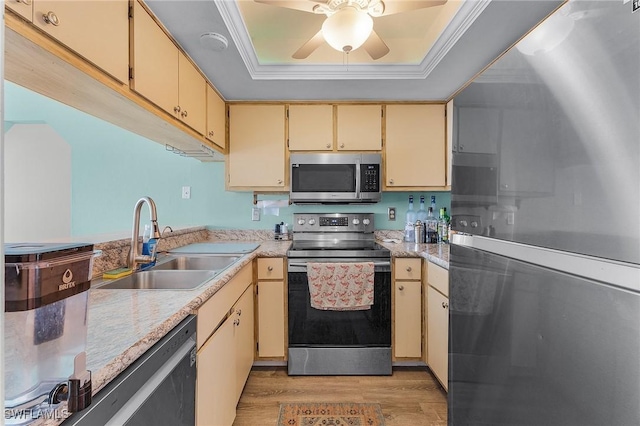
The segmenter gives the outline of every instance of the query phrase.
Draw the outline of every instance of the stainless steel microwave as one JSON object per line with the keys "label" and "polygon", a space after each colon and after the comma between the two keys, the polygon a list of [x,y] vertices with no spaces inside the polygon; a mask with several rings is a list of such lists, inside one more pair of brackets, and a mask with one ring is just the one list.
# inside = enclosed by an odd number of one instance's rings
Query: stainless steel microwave
{"label": "stainless steel microwave", "polygon": [[290,155],[290,201],[297,204],[310,203],[320,204],[331,203],[341,203],[345,204],[358,203],[375,203],[381,201],[381,154],[331,153],[303,153]]}

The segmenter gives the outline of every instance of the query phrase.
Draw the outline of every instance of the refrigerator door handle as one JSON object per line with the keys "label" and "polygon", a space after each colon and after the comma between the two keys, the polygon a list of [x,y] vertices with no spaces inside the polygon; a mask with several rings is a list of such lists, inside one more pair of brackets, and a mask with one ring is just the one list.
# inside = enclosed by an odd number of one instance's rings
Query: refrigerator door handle
{"label": "refrigerator door handle", "polygon": [[498,255],[591,280],[638,292],[640,291],[640,265],[605,259],[547,248],[539,247],[481,236],[462,234],[453,234],[451,243],[456,245],[486,251]]}

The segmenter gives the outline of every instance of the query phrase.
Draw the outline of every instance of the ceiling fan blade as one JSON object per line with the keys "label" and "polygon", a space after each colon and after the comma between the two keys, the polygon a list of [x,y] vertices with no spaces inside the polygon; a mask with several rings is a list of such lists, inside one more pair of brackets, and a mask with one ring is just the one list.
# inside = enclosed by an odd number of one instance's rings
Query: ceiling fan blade
{"label": "ceiling fan blade", "polygon": [[254,2],[274,6],[291,9],[314,13],[314,8],[320,4],[326,4],[327,0],[254,0]]}
{"label": "ceiling fan blade", "polygon": [[304,59],[306,58],[321,45],[325,42],[325,40],[322,34],[321,30],[310,39],[301,46],[292,56],[295,59]]}
{"label": "ceiling fan blade", "polygon": [[390,50],[388,46],[384,42],[378,35],[374,30],[362,46],[367,52],[374,60],[378,59],[386,55]]}
{"label": "ceiling fan blade", "polygon": [[445,4],[448,0],[383,0],[382,2],[384,5],[384,10],[379,16],[385,16],[404,12],[414,10],[438,6]]}

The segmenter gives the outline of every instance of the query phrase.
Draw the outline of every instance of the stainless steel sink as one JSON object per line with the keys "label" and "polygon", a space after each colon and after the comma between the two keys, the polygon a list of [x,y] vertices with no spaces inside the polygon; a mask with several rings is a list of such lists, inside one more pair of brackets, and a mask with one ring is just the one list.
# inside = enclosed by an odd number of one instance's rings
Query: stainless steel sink
{"label": "stainless steel sink", "polygon": [[198,270],[219,271],[224,269],[237,261],[241,256],[216,256],[210,255],[196,256],[192,255],[186,256],[168,256],[168,260],[160,260],[151,270]]}
{"label": "stainless steel sink", "polygon": [[216,276],[220,271],[200,270],[150,270],[148,271],[141,271],[113,281],[103,285],[97,288],[104,289],[134,289],[139,290],[143,289],[164,290],[189,290],[197,288]]}

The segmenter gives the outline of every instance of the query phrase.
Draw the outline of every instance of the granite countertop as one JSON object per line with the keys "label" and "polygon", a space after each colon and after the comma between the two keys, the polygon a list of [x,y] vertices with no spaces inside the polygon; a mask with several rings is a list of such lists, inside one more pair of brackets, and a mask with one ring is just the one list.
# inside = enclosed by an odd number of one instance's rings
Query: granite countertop
{"label": "granite countertop", "polygon": [[203,286],[192,290],[114,290],[100,289],[99,284],[103,280],[94,280],[98,286],[89,290],[87,353],[87,368],[92,371],[92,385],[94,394],[112,380],[190,314],[195,314],[200,306],[218,291],[241,269],[257,257],[285,257],[291,241],[254,241],[261,245],[254,251],[242,256],[240,260]]}
{"label": "granite countertop", "polygon": [[[241,256],[240,260],[201,287],[191,290],[116,290],[100,289],[103,279],[92,280],[92,287],[89,291],[87,346],[87,368],[92,371],[92,383],[94,395],[117,376],[190,314],[195,314],[200,307],[232,278],[241,269],[257,257],[285,257],[292,241],[254,241],[242,240],[260,244],[255,251]],[[448,245],[428,244],[396,243],[379,241],[380,244],[390,249],[393,257],[422,257],[448,269],[449,251]],[[45,425],[59,424],[62,419],[45,421]],[[222,242],[217,240],[208,242]]]}
{"label": "granite countertop", "polygon": [[446,269],[449,269],[449,244],[421,244],[401,242],[396,243],[392,242],[387,242],[378,240],[377,242],[381,245],[391,250],[392,257],[421,257]]}

